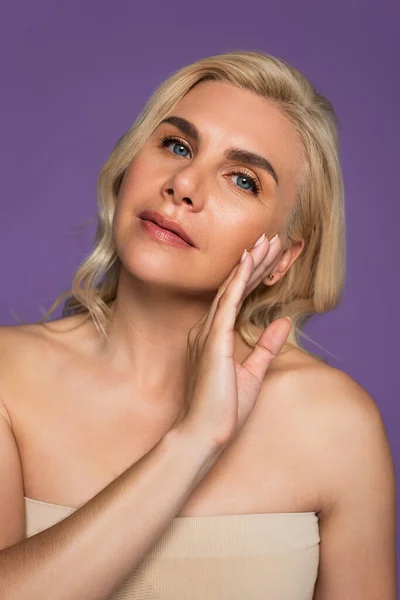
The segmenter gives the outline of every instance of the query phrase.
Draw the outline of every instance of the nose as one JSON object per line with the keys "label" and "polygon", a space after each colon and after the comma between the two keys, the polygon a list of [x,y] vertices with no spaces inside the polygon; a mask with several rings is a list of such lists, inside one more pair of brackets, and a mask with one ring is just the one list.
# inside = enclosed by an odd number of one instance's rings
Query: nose
{"label": "nose", "polygon": [[165,183],[162,190],[162,195],[171,199],[178,204],[183,202],[192,207],[192,212],[198,212],[202,210],[205,202],[204,176],[201,175],[199,169],[194,166],[192,161],[191,164],[174,173]]}

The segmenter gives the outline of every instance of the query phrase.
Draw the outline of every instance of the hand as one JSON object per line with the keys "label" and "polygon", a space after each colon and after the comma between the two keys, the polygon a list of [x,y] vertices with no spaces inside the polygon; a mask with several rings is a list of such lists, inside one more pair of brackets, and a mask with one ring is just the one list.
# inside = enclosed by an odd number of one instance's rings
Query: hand
{"label": "hand", "polygon": [[178,425],[194,433],[201,433],[215,448],[223,448],[231,442],[246,421],[255,405],[266,372],[271,362],[280,351],[290,332],[291,322],[288,318],[278,318],[265,329],[249,356],[241,363],[234,359],[235,344],[234,329],[236,318],[247,295],[251,293],[268,274],[281,249],[280,238],[271,244],[266,239],[247,253],[245,259],[233,268],[226,280],[221,284],[210,308],[188,333],[187,366],[183,407],[178,419]]}

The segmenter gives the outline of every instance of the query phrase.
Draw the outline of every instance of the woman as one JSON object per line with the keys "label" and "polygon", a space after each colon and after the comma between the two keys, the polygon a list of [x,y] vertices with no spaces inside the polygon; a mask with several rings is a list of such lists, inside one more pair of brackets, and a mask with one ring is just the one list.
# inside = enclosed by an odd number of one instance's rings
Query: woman
{"label": "woman", "polygon": [[107,598],[234,599],[395,600],[394,477],[392,460],[381,416],[373,399],[352,378],[300,347],[301,328],[311,315],[333,309],[340,301],[344,279],[344,207],[335,115],[330,103],[293,67],[269,55],[251,51],[229,53],[201,60],[176,72],[157,89],[132,127],[119,141],[99,176],[99,222],[94,250],[77,271],[71,290],[56,301],[68,297],[64,319],[1,329],[1,395],[2,401],[0,473],[0,589],[9,600],[26,598],[103,600]]}

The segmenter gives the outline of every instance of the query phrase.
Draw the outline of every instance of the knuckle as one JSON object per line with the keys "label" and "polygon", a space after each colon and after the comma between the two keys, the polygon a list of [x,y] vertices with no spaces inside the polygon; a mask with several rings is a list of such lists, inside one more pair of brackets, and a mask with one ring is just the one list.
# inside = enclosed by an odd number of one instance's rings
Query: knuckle
{"label": "knuckle", "polygon": [[223,289],[219,289],[217,294],[216,297],[216,303],[218,304],[225,293],[226,289],[227,288],[221,288]]}
{"label": "knuckle", "polygon": [[272,350],[267,345],[263,344],[259,341],[258,341],[256,345],[269,357],[272,359],[273,358],[276,356]]}
{"label": "knuckle", "polygon": [[225,292],[220,298],[218,304],[218,306],[223,307],[225,306],[229,299],[228,295]]}
{"label": "knuckle", "polygon": [[204,350],[207,352],[211,352],[213,348],[215,348],[218,336],[217,330],[213,329],[212,331],[211,329],[204,343]]}
{"label": "knuckle", "polygon": [[189,330],[188,336],[188,340],[191,344],[195,344],[196,340],[198,337],[200,333],[198,328],[195,326]]}
{"label": "knuckle", "polygon": [[201,332],[197,337],[195,341],[195,344],[196,348],[200,348],[204,347],[206,336],[204,332]]}

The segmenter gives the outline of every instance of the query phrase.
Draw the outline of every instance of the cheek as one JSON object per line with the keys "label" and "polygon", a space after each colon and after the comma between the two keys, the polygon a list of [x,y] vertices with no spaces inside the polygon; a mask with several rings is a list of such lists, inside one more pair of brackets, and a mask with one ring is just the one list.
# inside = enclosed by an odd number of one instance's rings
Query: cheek
{"label": "cheek", "polygon": [[214,231],[218,232],[213,245],[218,246],[222,249],[226,259],[236,260],[237,256],[241,254],[245,248],[250,249],[261,234],[267,231],[265,221],[265,215],[255,216],[249,220],[249,212],[231,210],[223,212],[215,222]]}
{"label": "cheek", "polygon": [[129,242],[129,238],[130,220],[126,212],[125,206],[122,201],[118,201],[115,210],[113,218],[112,227],[112,238],[118,255],[121,256],[123,250]]}
{"label": "cheek", "polygon": [[137,156],[127,168],[119,193],[120,198],[123,203],[128,199],[139,197],[148,190],[154,180],[154,163],[152,169],[151,161],[147,160],[145,156]]}

